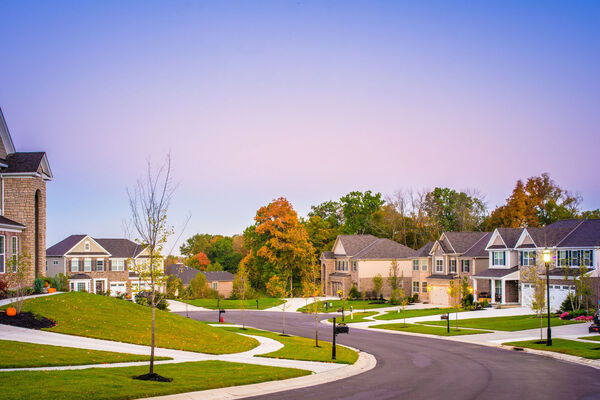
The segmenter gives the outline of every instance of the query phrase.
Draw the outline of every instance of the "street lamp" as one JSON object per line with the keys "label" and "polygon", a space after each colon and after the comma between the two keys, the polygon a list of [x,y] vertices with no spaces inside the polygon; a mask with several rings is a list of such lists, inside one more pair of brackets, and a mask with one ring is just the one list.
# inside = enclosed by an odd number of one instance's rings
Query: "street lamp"
{"label": "street lamp", "polygon": [[550,251],[546,248],[543,252],[543,260],[545,264],[546,270],[546,280],[547,286],[546,284],[547,296],[547,316],[548,320],[547,333],[547,337],[546,346],[552,346],[551,330],[551,326],[550,303],[550,296],[549,273],[549,268],[551,259],[551,255]]}

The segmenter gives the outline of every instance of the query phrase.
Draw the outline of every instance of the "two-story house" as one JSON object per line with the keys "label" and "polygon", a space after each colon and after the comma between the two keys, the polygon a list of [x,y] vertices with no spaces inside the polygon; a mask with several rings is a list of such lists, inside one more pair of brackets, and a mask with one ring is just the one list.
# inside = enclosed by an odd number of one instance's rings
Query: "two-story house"
{"label": "two-story house", "polygon": [[384,283],[382,293],[388,298],[391,294],[391,290],[386,280],[393,262],[398,264],[398,276],[403,276],[402,284],[407,294],[411,294],[412,282],[412,259],[417,252],[392,240],[378,238],[372,235],[339,235],[334,243],[332,251],[323,252],[321,256],[321,278],[322,290],[326,295],[335,296],[340,290],[347,295],[353,285],[361,292],[373,290],[373,278],[378,275],[382,276]]}
{"label": "two-story house", "polygon": [[31,265],[30,279],[32,283],[35,277],[44,276],[46,236],[46,183],[54,178],[45,152],[17,152],[14,145],[1,109],[0,110],[0,279],[6,274],[10,259],[16,260],[18,254],[28,254]]}
{"label": "two-story house", "polygon": [[52,277],[62,272],[68,277],[71,291],[85,291],[93,293],[100,293],[110,291],[111,295],[115,296],[119,294],[130,293],[150,288],[148,282],[141,281],[136,271],[135,265],[143,265],[148,260],[148,251],[143,247],[127,239],[120,238],[96,239],[84,234],[72,235],[47,249],[46,253],[47,263],[47,275]]}
{"label": "two-story house", "polygon": [[429,301],[428,283],[427,279],[431,273],[432,261],[430,254],[432,248],[435,242],[431,241],[426,244],[417,250],[412,260],[412,294],[419,293],[419,299],[422,301]]}

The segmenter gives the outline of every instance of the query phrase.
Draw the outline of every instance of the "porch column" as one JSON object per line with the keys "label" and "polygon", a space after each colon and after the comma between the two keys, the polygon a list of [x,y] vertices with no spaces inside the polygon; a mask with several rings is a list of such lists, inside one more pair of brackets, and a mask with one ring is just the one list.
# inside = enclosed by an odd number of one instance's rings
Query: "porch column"
{"label": "porch column", "polygon": [[473,291],[474,301],[476,302],[478,301],[477,286],[477,280],[475,279],[473,279]]}
{"label": "porch column", "polygon": [[501,304],[506,304],[506,287],[505,282],[506,282],[503,278],[501,281]]}
{"label": "porch column", "polygon": [[495,299],[495,279],[490,279],[490,283],[491,301],[492,304],[496,302]]}

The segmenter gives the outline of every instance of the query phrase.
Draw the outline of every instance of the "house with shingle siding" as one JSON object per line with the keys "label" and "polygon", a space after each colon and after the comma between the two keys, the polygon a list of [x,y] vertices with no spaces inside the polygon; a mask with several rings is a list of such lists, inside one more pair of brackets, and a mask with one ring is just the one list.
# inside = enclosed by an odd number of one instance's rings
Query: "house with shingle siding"
{"label": "house with shingle siding", "polygon": [[0,279],[6,273],[10,259],[24,253],[29,254],[31,265],[30,279],[33,284],[34,277],[45,276],[46,216],[46,183],[54,178],[45,152],[17,152],[1,109],[0,110]]}

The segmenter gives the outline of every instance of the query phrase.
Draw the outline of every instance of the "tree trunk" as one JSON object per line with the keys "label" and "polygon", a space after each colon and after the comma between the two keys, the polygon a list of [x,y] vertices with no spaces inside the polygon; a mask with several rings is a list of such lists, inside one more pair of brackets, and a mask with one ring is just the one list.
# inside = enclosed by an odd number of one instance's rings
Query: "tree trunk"
{"label": "tree trunk", "polygon": [[540,342],[543,341],[543,317],[542,319],[543,314],[544,313],[540,312]]}
{"label": "tree trunk", "polygon": [[[316,343],[315,347],[319,347],[318,336],[318,309],[319,308],[315,307],[315,339]],[[316,301],[315,304],[318,304]]]}
{"label": "tree trunk", "polygon": [[150,365],[150,369],[149,373],[151,374],[154,373],[154,365],[155,343],[155,305],[153,305],[152,308],[152,323],[151,342],[151,346]]}

